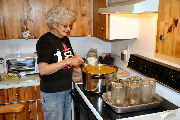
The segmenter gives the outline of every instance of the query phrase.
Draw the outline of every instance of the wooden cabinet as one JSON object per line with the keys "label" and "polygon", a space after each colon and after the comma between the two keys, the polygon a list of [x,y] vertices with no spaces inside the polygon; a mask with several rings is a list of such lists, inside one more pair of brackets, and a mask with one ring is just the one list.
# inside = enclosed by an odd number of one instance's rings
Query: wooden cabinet
{"label": "wooden cabinet", "polygon": [[32,34],[31,18],[30,20],[29,16],[31,12],[31,9],[29,4],[28,1],[24,0],[0,0],[0,39],[17,38],[22,38],[22,32],[24,29],[24,27],[27,27],[30,31]]}
{"label": "wooden cabinet", "polygon": [[44,120],[43,112],[42,109],[42,105],[40,101],[41,100],[37,100],[37,108],[38,120]]}
{"label": "wooden cabinet", "polygon": [[46,18],[46,14],[47,12],[50,8],[59,4],[63,4],[65,5],[71,10],[75,13],[76,19],[73,25],[73,28],[70,34],[70,36],[81,36],[92,35],[92,0],[67,0],[45,0],[47,1],[41,0],[32,0],[32,2],[30,3],[32,7],[31,17],[33,21],[33,33],[35,37],[40,37],[40,36],[48,31],[49,31],[49,27],[47,25]]}
{"label": "wooden cabinet", "polygon": [[96,1],[94,0],[93,3],[93,35],[102,39],[111,40],[122,40],[138,38],[139,28],[139,14],[128,13],[110,14],[109,13],[103,14],[98,13],[98,9],[101,8],[105,8],[107,5],[107,1],[105,0],[100,0]]}
{"label": "wooden cabinet", "polygon": [[62,1],[64,5],[68,6],[68,8],[72,10],[75,14],[76,17],[76,21],[74,22],[72,31],[70,32],[70,36],[83,36],[92,35],[92,0],[64,0]]}
{"label": "wooden cabinet", "polygon": [[50,8],[59,4],[64,4],[76,14],[76,20],[73,26],[72,33],[71,31],[70,36],[79,36],[92,35],[92,0],[63,0],[33,0],[29,1],[23,0],[0,0],[0,39],[19,38],[23,38],[22,33],[24,31],[30,31],[30,37],[28,38],[35,38],[39,37],[45,33],[49,31],[49,27],[47,25],[46,18],[46,14],[47,12]]}
{"label": "wooden cabinet", "polygon": [[[21,102],[21,105],[22,103],[25,107],[24,111],[16,114],[16,120],[37,120],[37,114],[36,105],[36,101],[29,101],[25,102]],[[7,113],[9,114],[4,114],[3,119],[4,120],[13,120],[12,115],[12,113]],[[16,104],[15,102],[14,104]]]}
{"label": "wooden cabinet", "polygon": [[108,14],[102,14],[98,13],[98,9],[101,8],[106,7],[107,5],[107,1],[105,0],[93,0],[93,35],[96,37],[98,37],[102,39],[108,39]]}
{"label": "wooden cabinet", "polygon": [[36,86],[36,99],[41,99],[40,92],[40,86]]}
{"label": "wooden cabinet", "polygon": [[[157,29],[156,46],[156,53],[167,56],[170,56],[171,58],[169,60],[173,58],[177,58],[176,62],[177,61],[180,61],[180,24],[180,0],[170,0],[172,1],[166,0],[159,0],[159,5],[158,20]],[[180,62],[178,62],[179,63],[180,65]]]}
{"label": "wooden cabinet", "polygon": [[[25,108],[23,112],[16,114],[16,120],[37,120],[37,114],[38,116],[38,120],[43,120],[42,106],[39,99],[40,97],[40,87],[38,86],[32,86],[30,87],[24,87],[16,88],[4,89],[0,90],[0,104],[8,103],[12,103],[14,104],[17,102],[21,102],[19,103],[24,104]],[[10,114],[0,114],[0,120],[1,120],[1,117],[4,120],[12,120],[12,113],[8,113]],[[14,103],[12,102],[16,102]]]}
{"label": "wooden cabinet", "polygon": [[0,96],[0,104],[9,103],[16,102],[25,101],[32,100],[36,100],[35,89],[34,85],[33,87],[29,87],[13,88],[0,90],[1,95]]}

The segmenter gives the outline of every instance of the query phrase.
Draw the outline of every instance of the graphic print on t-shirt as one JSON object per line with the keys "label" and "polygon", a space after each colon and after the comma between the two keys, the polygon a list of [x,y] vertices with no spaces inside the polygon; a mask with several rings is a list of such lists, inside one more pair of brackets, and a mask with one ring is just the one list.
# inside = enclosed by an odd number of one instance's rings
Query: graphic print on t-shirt
{"label": "graphic print on t-shirt", "polygon": [[70,48],[67,48],[66,44],[62,43],[64,50],[63,49],[65,58],[66,59],[70,57],[73,57],[73,55],[71,51],[70,52]]}
{"label": "graphic print on t-shirt", "polygon": [[58,62],[62,61],[62,56],[60,51],[59,50],[58,48],[56,54],[54,54],[54,56],[58,56]]}
{"label": "graphic print on t-shirt", "polygon": [[[70,57],[73,57],[73,55],[71,51],[70,52],[70,48],[67,48],[66,44],[62,43],[62,45],[64,49],[62,50],[63,52],[62,53],[64,54],[65,58],[63,59],[66,59]],[[62,57],[61,52],[58,48],[56,54],[53,55],[58,57],[58,62],[62,61],[63,60]]]}

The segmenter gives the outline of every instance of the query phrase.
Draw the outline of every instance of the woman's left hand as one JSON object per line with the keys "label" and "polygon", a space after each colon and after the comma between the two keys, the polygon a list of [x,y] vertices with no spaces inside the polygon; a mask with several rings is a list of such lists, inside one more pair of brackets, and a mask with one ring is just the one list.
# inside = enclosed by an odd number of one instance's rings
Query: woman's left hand
{"label": "woman's left hand", "polygon": [[74,67],[73,70],[72,79],[74,82],[78,82],[82,81],[82,72],[80,67]]}

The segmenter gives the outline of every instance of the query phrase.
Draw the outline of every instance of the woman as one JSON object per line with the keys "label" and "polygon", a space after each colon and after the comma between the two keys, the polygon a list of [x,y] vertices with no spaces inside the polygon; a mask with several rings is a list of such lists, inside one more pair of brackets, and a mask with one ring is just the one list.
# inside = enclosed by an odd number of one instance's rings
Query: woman
{"label": "woman", "polygon": [[38,63],[40,75],[41,81],[40,79],[41,100],[43,109],[44,117],[45,120],[70,120],[71,118],[71,98],[70,93],[69,93],[72,87],[72,75],[73,69],[77,72],[81,73],[81,69],[78,66],[84,62],[82,58],[78,56],[74,57],[74,53],[69,40],[67,36],[70,32],[72,28],[75,17],[74,13],[62,5],[59,5],[49,10],[47,14],[47,21],[48,25],[51,29],[51,32],[49,32],[41,36],[38,41],[36,45],[37,52],[38,58]]}

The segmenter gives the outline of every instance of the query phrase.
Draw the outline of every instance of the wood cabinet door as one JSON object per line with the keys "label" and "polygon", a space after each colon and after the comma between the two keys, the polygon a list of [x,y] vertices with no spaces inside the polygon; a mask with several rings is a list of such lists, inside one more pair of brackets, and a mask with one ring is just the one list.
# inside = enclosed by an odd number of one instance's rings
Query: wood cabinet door
{"label": "wood cabinet door", "polygon": [[33,87],[29,87],[13,88],[0,90],[1,94],[0,92],[1,99],[0,97],[0,104],[9,103],[16,102],[25,101],[32,100],[36,100],[35,86],[31,86]]}
{"label": "wood cabinet door", "polygon": [[156,46],[156,53],[158,53],[180,59],[180,23],[180,0],[170,0],[172,1],[166,0],[159,0],[159,4],[158,19],[157,29]]}
{"label": "wood cabinet door", "polygon": [[23,112],[17,114],[16,116],[16,120],[37,120],[37,112],[36,105],[36,101],[28,101],[26,102],[22,102],[20,103],[24,104],[25,108]]}
{"label": "wood cabinet door", "polygon": [[[29,16],[30,16],[31,12],[31,8],[28,1],[26,0],[0,0],[0,39],[18,38],[23,38],[22,33],[25,30],[24,27],[27,27],[30,32],[31,34],[32,32],[32,21]],[[29,36],[32,37],[32,36],[33,35]]]}
{"label": "wood cabinet door", "polygon": [[[23,111],[18,113],[16,113],[16,119],[14,120],[37,120],[37,112],[36,105],[36,101],[29,101],[25,102],[21,102],[21,105],[22,103],[25,107]],[[13,116],[12,113],[9,113],[5,114],[0,114],[0,120],[13,120]],[[12,103],[15,104],[17,103]]]}
{"label": "wood cabinet door", "polygon": [[23,38],[22,33],[24,31],[26,31],[25,27],[30,31],[30,35],[32,35],[28,38],[35,38],[39,37],[50,30],[47,24],[46,18],[46,14],[47,12],[50,8],[59,4],[63,4],[65,5],[74,12],[76,16],[76,20],[73,26],[73,28],[70,34],[70,36],[81,36],[92,35],[92,0],[29,0],[0,0],[0,39],[19,38]]}
{"label": "wood cabinet door", "polygon": [[42,109],[42,105],[40,101],[41,100],[37,100],[37,108],[38,120],[44,120],[43,112]]}
{"label": "wood cabinet door", "polygon": [[33,25],[33,29],[34,37],[39,37],[48,31],[50,31],[50,30],[47,24],[46,17],[47,11],[52,7],[60,4],[64,4],[65,5],[71,10],[75,13],[76,19],[73,25],[73,28],[70,33],[70,36],[83,36],[92,35],[92,0],[45,0],[47,1],[41,0],[32,0],[31,4],[32,8],[32,14],[31,16],[34,24]]}
{"label": "wood cabinet door", "polygon": [[4,104],[5,102],[5,98],[4,89],[1,89],[0,92],[0,104]]}
{"label": "wood cabinet door", "polygon": [[98,9],[101,8],[107,7],[106,6],[106,0],[94,0],[93,3],[93,35],[100,38],[104,39],[108,39],[108,14],[102,14],[98,13]]}
{"label": "wood cabinet door", "polygon": [[92,0],[63,0],[63,4],[64,4],[75,13],[76,19],[73,25],[73,28],[71,32],[70,31],[70,36],[83,36],[92,35]]}
{"label": "wood cabinet door", "polygon": [[36,86],[36,99],[41,99],[40,92],[40,86]]}
{"label": "wood cabinet door", "polygon": [[30,3],[30,4],[32,8],[31,12],[31,16],[30,16],[33,22],[33,26],[32,29],[34,38],[40,37],[42,35],[49,31],[50,31],[50,30],[47,24],[46,18],[46,14],[49,9],[63,2],[61,1],[63,0],[31,0]]}

